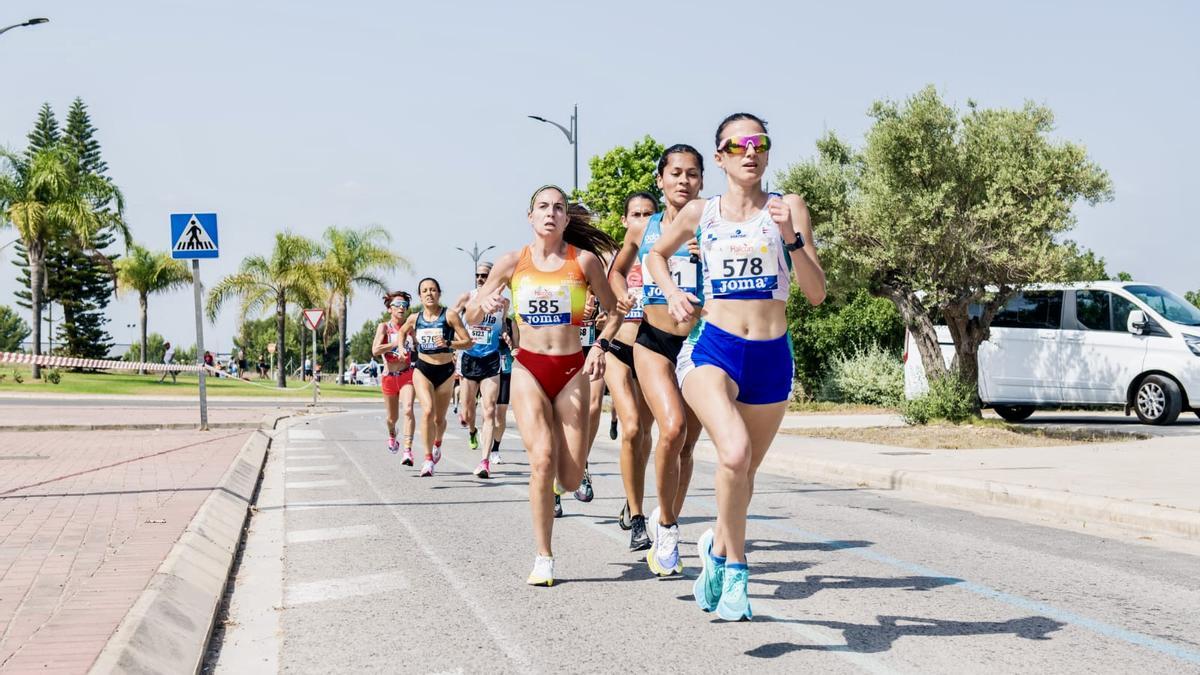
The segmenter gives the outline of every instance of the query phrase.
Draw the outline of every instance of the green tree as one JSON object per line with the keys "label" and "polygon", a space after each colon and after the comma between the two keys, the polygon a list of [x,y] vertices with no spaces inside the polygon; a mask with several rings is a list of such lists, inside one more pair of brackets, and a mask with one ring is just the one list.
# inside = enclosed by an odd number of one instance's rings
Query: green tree
{"label": "green tree", "polygon": [[[128,351],[124,354],[123,360],[131,362],[161,363],[164,357],[166,340],[162,335],[156,332],[151,332],[146,339],[147,348],[144,352],[140,344],[131,345]],[[186,349],[176,344],[173,362],[179,364],[193,364],[197,362],[195,346],[194,344]],[[143,353],[147,354],[149,358],[142,358]]]}
{"label": "green tree", "polygon": [[812,306],[797,288],[788,302],[788,319],[797,376],[806,392],[815,393],[835,359],[848,357],[875,349],[899,358],[904,342],[904,327],[895,306],[887,299],[873,296],[864,289],[827,298],[821,305]]}
{"label": "green tree", "polygon": [[[269,258],[259,255],[249,256],[243,260],[237,272],[222,279],[209,292],[206,302],[206,312],[210,321],[214,321],[224,303],[233,298],[239,298],[241,302],[239,315],[242,321],[274,305],[276,324],[276,356],[280,364],[286,364],[285,340],[287,317],[287,306],[290,299],[320,297],[320,284],[317,258],[320,248],[307,238],[284,231],[276,234],[274,247]],[[286,387],[286,369],[280,366],[277,370],[276,383],[279,388]]]}
{"label": "green tree", "polygon": [[[268,364],[272,363],[272,357],[269,352],[268,345],[275,343],[277,326],[274,316],[258,319],[252,319],[248,318],[242,321],[238,337],[233,340],[235,348],[243,350],[247,359],[253,362],[262,357]],[[287,316],[285,328],[285,351],[289,354],[300,354],[300,320],[294,316]]]}
{"label": "green tree", "polygon": [[1185,299],[1197,307],[1200,307],[1200,290],[1195,291],[1191,291],[1185,292]]}
{"label": "green tree", "polygon": [[345,355],[347,328],[347,315],[350,301],[356,288],[366,288],[386,293],[388,288],[381,276],[382,272],[393,270],[400,265],[411,270],[409,262],[389,249],[392,236],[380,226],[369,226],[357,230],[335,227],[328,227],[323,234],[323,251],[320,273],[322,280],[329,292],[328,305],[335,310],[338,331],[337,360],[337,370],[339,381],[346,368]]}
{"label": "green tree", "polygon": [[620,242],[624,239],[625,229],[620,220],[625,201],[630,194],[641,191],[649,192],[661,201],[661,193],[655,182],[657,163],[665,149],[663,145],[648,135],[630,147],[618,146],[604,154],[592,157],[589,161],[591,178],[585,190],[574,197],[584,203],[598,219],[597,225]]}
{"label": "green tree", "polygon": [[[934,379],[948,375],[934,329],[934,314],[944,317],[956,347],[955,370],[969,383],[977,380],[979,343],[987,339],[992,318],[1025,283],[1064,281],[1079,257],[1078,249],[1059,240],[1075,224],[1072,208],[1080,198],[1092,204],[1112,198],[1111,181],[1078,144],[1052,141],[1053,115],[1047,108],[1029,102],[1021,110],[981,109],[971,102],[965,115],[945,104],[932,86],[901,103],[877,101],[869,113],[875,120],[861,151],[855,151],[831,134],[818,143],[818,157],[789,168],[780,177],[781,188],[804,195],[814,216],[815,234],[831,277],[863,285],[873,294],[891,299],[916,341],[925,370]],[[968,306],[977,303],[984,309],[978,320],[969,317]]]}
{"label": "green tree", "polygon": [[1115,281],[1124,282],[1128,282],[1133,281],[1133,277],[1130,273],[1123,271],[1119,271],[1116,276],[1111,280]]}
{"label": "green tree", "polygon": [[0,352],[20,352],[22,343],[30,334],[31,330],[29,326],[14,310],[7,306],[0,305]]}
{"label": "green tree", "polygon": [[117,262],[117,276],[118,290],[136,292],[138,296],[141,352],[147,354],[148,336],[148,297],[152,294],[180,288],[191,282],[192,278],[187,266],[182,260],[173,260],[168,253],[151,251],[134,243],[127,250],[127,256]]}
{"label": "green tree", "polygon": [[367,362],[373,359],[371,349],[377,326],[390,318],[390,314],[384,310],[378,317],[365,321],[359,330],[351,336],[349,343],[349,356],[352,361],[359,363]]}
{"label": "green tree", "polygon": [[[15,228],[27,253],[30,267],[33,354],[40,354],[42,294],[47,246],[63,233],[69,233],[79,247],[90,247],[97,233],[113,227],[127,236],[127,230],[119,212],[96,208],[95,203],[108,203],[113,200],[116,190],[107,180],[77,171],[77,160],[70,148],[59,143],[47,149],[37,151],[28,161],[18,155],[6,151],[0,152],[0,159],[8,164],[0,179],[0,211],[4,224]],[[35,365],[32,370],[34,379],[40,378],[40,367]]]}

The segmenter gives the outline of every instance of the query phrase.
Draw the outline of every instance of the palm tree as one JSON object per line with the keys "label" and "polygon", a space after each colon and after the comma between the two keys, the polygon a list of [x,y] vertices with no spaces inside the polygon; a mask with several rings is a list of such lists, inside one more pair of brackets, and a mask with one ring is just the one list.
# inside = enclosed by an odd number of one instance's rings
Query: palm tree
{"label": "palm tree", "polygon": [[[33,355],[41,355],[42,296],[47,248],[57,237],[65,234],[79,247],[101,257],[92,245],[97,233],[112,227],[128,240],[129,234],[122,217],[123,203],[119,190],[107,179],[81,170],[76,156],[70,148],[60,143],[38,151],[27,159],[5,150],[0,150],[0,158],[8,164],[8,169],[0,178],[0,225],[14,226],[26,250],[30,267]],[[35,364],[32,369],[33,379],[40,378],[40,366]]]}
{"label": "palm tree", "polygon": [[386,293],[388,288],[379,273],[393,270],[397,267],[412,268],[407,260],[390,250],[391,235],[380,226],[369,226],[357,230],[334,227],[327,228],[323,235],[323,259],[320,269],[321,278],[329,293],[328,303],[335,312],[338,324],[338,375],[339,381],[346,369],[345,357],[348,307],[356,287],[364,287]]}
{"label": "palm tree", "polygon": [[[118,290],[123,288],[135,291],[138,295],[141,331],[140,335],[141,361],[146,361],[148,357],[147,317],[148,303],[148,296],[153,293],[171,290],[187,285],[192,280],[191,273],[183,260],[173,260],[168,253],[153,252],[135,243],[128,248],[125,257],[117,261],[117,284]],[[139,370],[140,375],[145,373],[144,368]]]}
{"label": "palm tree", "polygon": [[274,305],[276,320],[276,351],[279,364],[277,371],[277,387],[286,388],[285,359],[285,331],[288,299],[298,297],[316,297],[319,293],[319,280],[316,261],[319,251],[318,245],[306,238],[286,231],[276,235],[274,248],[269,259],[257,254],[243,259],[238,272],[226,277],[216,284],[209,293],[206,303],[206,312],[210,321],[214,321],[222,305],[235,296],[241,299],[241,318],[256,314]]}

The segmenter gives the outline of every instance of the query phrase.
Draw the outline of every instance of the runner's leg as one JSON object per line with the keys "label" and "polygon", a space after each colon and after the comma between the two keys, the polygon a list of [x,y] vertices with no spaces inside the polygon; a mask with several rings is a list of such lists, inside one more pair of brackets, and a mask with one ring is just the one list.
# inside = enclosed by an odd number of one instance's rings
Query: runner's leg
{"label": "runner's leg", "polygon": [[683,383],[684,396],[708,431],[718,453],[715,486],[718,509],[712,553],[734,563],[745,563],[744,544],[747,507],[749,500],[752,451],[750,435],[735,403],[738,391],[737,387],[724,371],[714,366],[701,365],[688,374]]}
{"label": "runner's leg", "polygon": [[566,491],[573,491],[580,486],[586,466],[590,448],[587,442],[587,434],[590,427],[588,404],[591,386],[599,386],[599,382],[591,382],[585,372],[581,369],[558,394],[553,403],[555,424],[559,443],[555,446],[558,453],[555,463],[560,484]]}
{"label": "runner's leg", "polygon": [[535,378],[522,365],[514,364],[511,380],[512,394],[511,403],[517,422],[517,428],[526,450],[530,468],[529,495],[535,542],[538,556],[552,556],[551,540],[553,524],[553,482],[555,478],[555,437],[551,428],[554,418],[553,407]]}
{"label": "runner's leg", "polygon": [[[681,454],[687,431],[684,401],[678,387],[673,365],[668,359],[637,343],[634,347],[634,357],[645,401],[649,406],[660,431],[654,449],[656,468],[656,484],[660,513],[660,519],[663,524],[672,524],[676,522],[687,482],[683,482],[684,490],[679,489],[683,471]],[[690,453],[688,471],[690,479]]]}
{"label": "runner's leg", "polygon": [[406,384],[401,390],[398,398],[400,409],[400,413],[403,419],[404,450],[411,450],[415,432],[415,418],[414,409],[415,387],[411,384]]}
{"label": "runner's leg", "polygon": [[419,370],[414,373],[413,381],[416,397],[420,404],[422,413],[421,418],[421,431],[426,460],[432,460],[434,442],[435,438],[439,438],[436,423],[435,391],[432,382]]}
{"label": "runner's leg", "polygon": [[493,445],[493,439],[496,438],[495,429],[497,425],[497,407],[496,400],[499,389],[499,375],[483,379],[478,386],[481,395],[482,411],[482,436],[480,443],[482,459],[488,459],[490,451]]}

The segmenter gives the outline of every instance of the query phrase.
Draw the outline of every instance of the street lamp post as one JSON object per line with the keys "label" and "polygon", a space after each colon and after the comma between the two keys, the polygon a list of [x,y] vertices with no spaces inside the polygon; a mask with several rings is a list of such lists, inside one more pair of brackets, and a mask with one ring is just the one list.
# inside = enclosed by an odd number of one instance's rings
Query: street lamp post
{"label": "street lamp post", "polygon": [[553,125],[562,131],[573,148],[574,160],[574,191],[578,192],[579,184],[578,137],[578,105],[575,103],[572,115],[570,119],[570,129],[558,123],[539,116],[529,115],[528,117],[535,120]]}
{"label": "street lamp post", "polygon": [[41,17],[30,19],[22,23],[11,25],[0,29],[0,34],[2,34],[16,28],[33,26],[50,22],[48,18],[39,18]]}
{"label": "street lamp post", "polygon": [[455,247],[456,249],[465,253],[472,258],[473,262],[472,271],[473,276],[479,264],[479,261],[487,251],[488,251],[496,247],[494,245],[490,245],[481,250],[478,247],[477,242],[474,242],[471,251],[460,247]]}

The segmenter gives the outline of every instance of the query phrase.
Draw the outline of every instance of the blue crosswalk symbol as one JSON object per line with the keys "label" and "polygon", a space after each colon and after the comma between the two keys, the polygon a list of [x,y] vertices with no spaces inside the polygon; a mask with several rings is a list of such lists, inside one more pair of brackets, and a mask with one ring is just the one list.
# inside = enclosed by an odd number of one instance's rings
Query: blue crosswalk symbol
{"label": "blue crosswalk symbol", "polygon": [[217,218],[215,213],[187,213],[183,214],[171,214],[172,259],[180,259],[217,258],[219,252]]}

